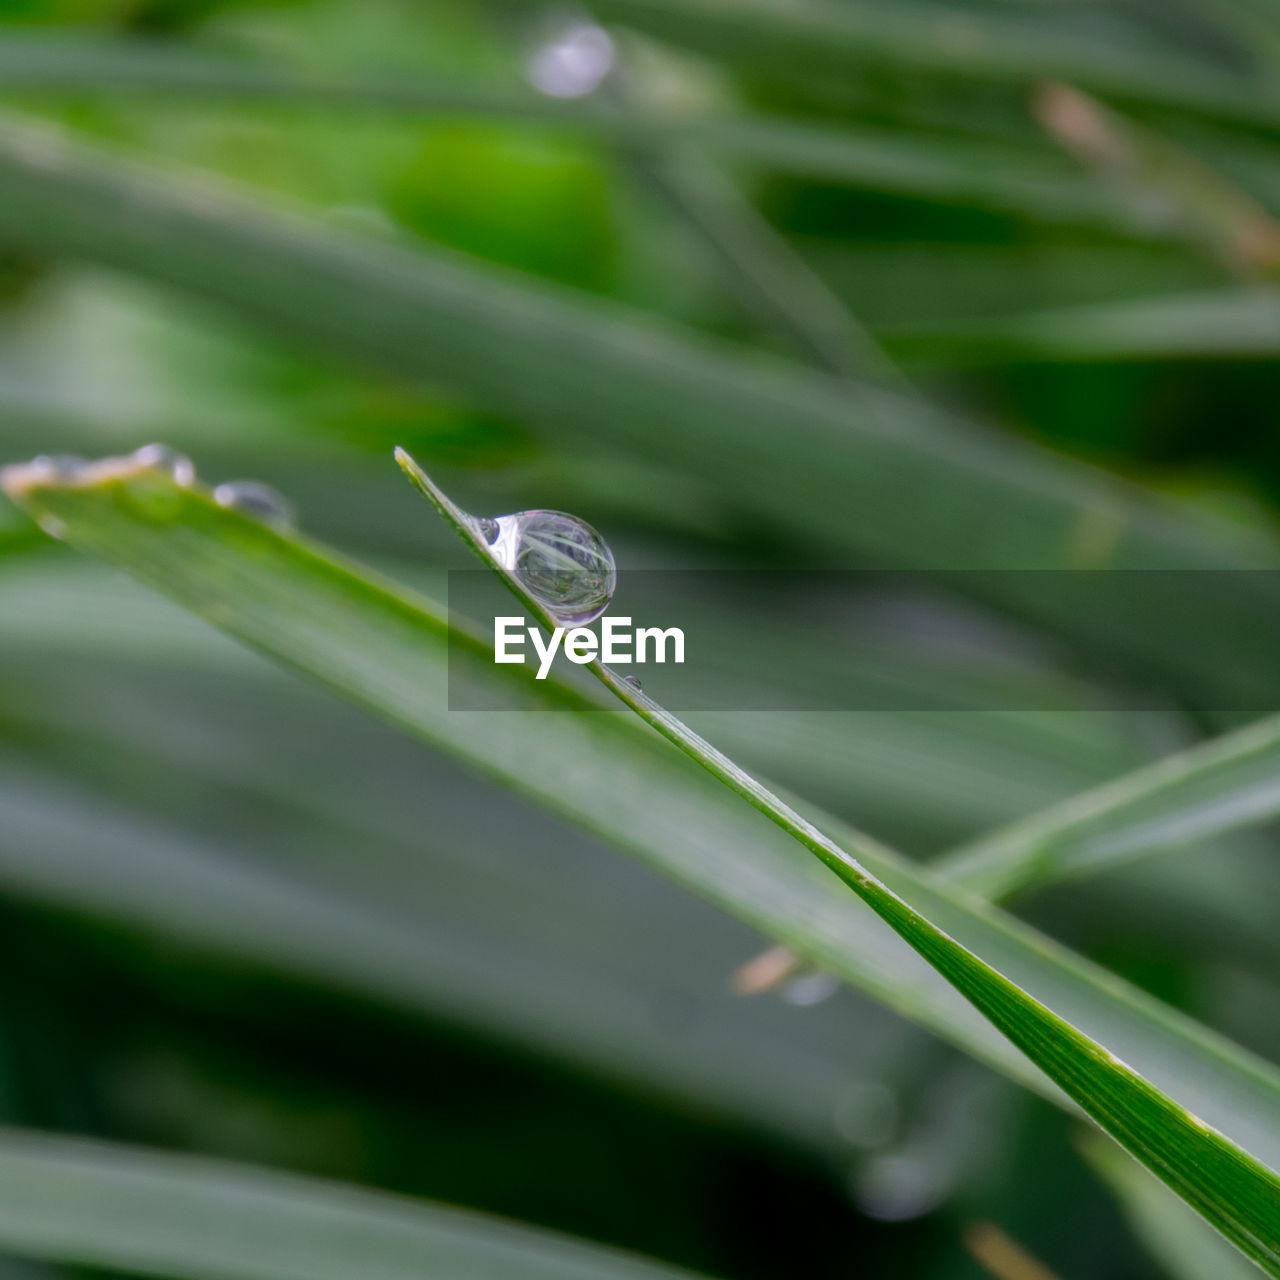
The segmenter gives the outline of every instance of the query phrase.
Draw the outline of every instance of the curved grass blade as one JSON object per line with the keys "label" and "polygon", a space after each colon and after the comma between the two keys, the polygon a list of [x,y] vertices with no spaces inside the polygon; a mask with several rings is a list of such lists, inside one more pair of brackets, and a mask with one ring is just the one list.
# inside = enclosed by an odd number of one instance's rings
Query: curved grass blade
{"label": "curved grass blade", "polygon": [[[1080,530],[1106,526],[1105,565],[1118,570],[1276,567],[1280,553],[1270,538],[1200,518],[1025,442],[980,431],[912,398],[824,377],[647,322],[616,307],[537,285],[454,256],[347,235],[201,184],[194,187],[131,167],[37,130],[0,130],[0,239],[112,265],[229,305],[241,315],[396,373],[440,382],[551,433],[566,446],[582,441],[701,476],[708,473],[724,498],[831,552],[877,563],[938,570],[955,565],[957,545],[966,547],[967,564],[995,571],[982,578],[985,599],[1174,688],[1191,688],[1205,706],[1274,706],[1277,695],[1275,590],[1226,574],[1204,573],[1194,603],[1154,632],[1138,605],[1121,596],[1103,617],[1034,585],[1042,576],[1000,571],[1067,567],[1080,555]],[[1236,661],[1223,664],[1215,656],[1229,642]]]}
{"label": "curved grass blade", "polygon": [[405,1280],[434,1276],[466,1280],[692,1280],[692,1274],[620,1252],[498,1219],[383,1192],[245,1167],[227,1162],[3,1129],[0,1133],[0,1244],[5,1250],[61,1263],[186,1280]]}
{"label": "curved grass blade", "polygon": [[[595,659],[588,668],[642,719],[810,851],[933,966],[1103,1128],[1251,1258],[1280,1275],[1280,1177],[1160,1091],[1102,1045],[1082,1034],[955,940],[862,865],[857,858],[653,700]],[[479,557],[499,575],[528,612],[550,632],[559,624],[516,578],[496,565],[476,527],[401,449],[395,457],[408,477]]]}
{"label": "curved grass blade", "polygon": [[1271,717],[1152,764],[954,850],[932,864],[932,870],[942,878],[994,899],[1026,888],[1104,870],[1120,863],[1263,822],[1280,815],[1280,717]]}
{"label": "curved grass blade", "polygon": [[[1044,1081],[1029,1057],[1241,1247],[1280,1273],[1276,1176],[1223,1134],[1280,1166],[1280,1090],[1273,1070],[989,908],[935,886],[864,836],[841,834],[856,858],[608,672],[604,675],[661,730],[701,753],[728,788],[633,720],[566,688],[493,663],[486,643],[449,629],[444,620],[408,597],[323,556],[297,539],[217,506],[206,494],[121,458],[61,476],[39,468],[12,469],[5,476],[8,492],[73,543],[115,562],[238,637],[343,692],[583,826],[631,851],[808,957],[1027,1082]],[[448,712],[447,679],[471,680],[499,698],[501,710],[467,714]],[[864,895],[890,927],[857,909],[841,879]],[[956,987],[1010,1037],[1026,1058],[955,995]],[[786,824],[783,830],[762,821],[729,788]]]}

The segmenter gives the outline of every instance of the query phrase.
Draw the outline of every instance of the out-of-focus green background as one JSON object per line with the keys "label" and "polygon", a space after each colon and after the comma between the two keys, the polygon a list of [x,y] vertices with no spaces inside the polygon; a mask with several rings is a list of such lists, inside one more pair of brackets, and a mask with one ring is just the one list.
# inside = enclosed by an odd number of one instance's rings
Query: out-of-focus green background
{"label": "out-of-focus green background", "polygon": [[[802,971],[758,996],[735,995],[730,976],[767,943],[619,855],[260,660],[108,570],[36,536],[5,509],[0,541],[0,1120],[226,1156],[469,1205],[645,1253],[723,1278],[984,1275],[964,1243],[973,1223],[995,1222],[1066,1280],[1162,1276],[1075,1149],[1071,1120],[855,994]],[[1178,101],[1178,67],[1226,85],[1270,84],[1280,63],[1280,7],[1267,0],[1157,5],[1140,0],[972,0],[944,12],[909,1],[870,11],[897,34],[843,65],[681,35],[662,4],[567,8],[396,0],[7,0],[0,12],[0,102],[181,177],[202,169],[351,234],[460,253],[631,308],[776,361],[834,363],[948,408],[1003,441],[1028,439],[1136,482],[1249,539],[1271,539],[1280,487],[1277,249],[1280,114]],[[127,451],[156,438],[189,453],[210,482],[252,476],[287,493],[306,532],[439,595],[443,568],[465,562],[389,461],[402,443],[478,512],[564,506],[604,529],[623,567],[855,567],[838,540],[806,539],[724,481],[735,460],[714,448],[676,465],[500,413],[480,395],[398,379],[159,283],[0,242],[0,459]],[[828,661],[856,681],[885,663],[913,711],[706,714],[698,724],[749,765],[923,858],[1223,727],[1180,689],[1162,711],[954,711],[945,690],[985,677],[993,650],[1046,688],[1099,677],[1059,635],[930,597],[883,604]],[[1052,933],[1254,1049],[1277,1052],[1276,940],[1247,913],[1275,887],[1265,829],[1214,850],[1239,892],[1205,899],[1195,850],[1021,901],[1017,909]],[[308,78],[453,89],[487,102],[564,94],[604,112],[812,126],[842,158],[782,161],[668,129],[654,145],[624,148],[510,112],[410,109],[383,102],[182,87],[30,75],[49,48],[112,38],[159,62],[199,54]],[[709,602],[743,653],[768,638],[783,687],[812,660],[802,628],[738,615],[729,592]],[[898,651],[892,625],[918,609],[961,647]],[[794,331],[795,310],[835,335],[825,355]],[[726,243],[781,287],[765,305]],[[895,500],[927,522],[939,496],[904,491]],[[856,527],[862,513],[832,505],[812,523]],[[951,566],[967,564],[964,530],[949,530]],[[1098,84],[1072,82],[1097,49]]]}

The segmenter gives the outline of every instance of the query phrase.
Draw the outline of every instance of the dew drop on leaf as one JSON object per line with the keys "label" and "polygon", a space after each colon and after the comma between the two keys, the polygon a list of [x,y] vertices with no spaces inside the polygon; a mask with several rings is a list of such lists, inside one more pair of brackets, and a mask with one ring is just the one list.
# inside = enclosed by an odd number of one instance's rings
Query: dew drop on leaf
{"label": "dew drop on leaf", "polygon": [[163,444],[154,443],[143,446],[134,452],[133,459],[138,464],[163,473],[169,476],[180,486],[187,487],[194,483],[196,474],[194,465],[190,458]]}
{"label": "dew drop on leaf", "polygon": [[214,491],[214,500],[220,505],[277,528],[289,528],[294,522],[294,512],[291,504],[274,488],[261,482],[250,480],[240,480],[220,484]]}
{"label": "dew drop on leaf", "polygon": [[73,479],[87,464],[86,460],[80,456],[68,454],[40,455],[31,460],[30,468],[52,479],[68,480]]}
{"label": "dew drop on leaf", "polygon": [[567,626],[582,625],[600,616],[610,604],[617,583],[614,557],[601,535],[585,522],[569,514],[548,510],[532,510],[474,522],[496,564],[511,574],[538,601],[557,622]]}

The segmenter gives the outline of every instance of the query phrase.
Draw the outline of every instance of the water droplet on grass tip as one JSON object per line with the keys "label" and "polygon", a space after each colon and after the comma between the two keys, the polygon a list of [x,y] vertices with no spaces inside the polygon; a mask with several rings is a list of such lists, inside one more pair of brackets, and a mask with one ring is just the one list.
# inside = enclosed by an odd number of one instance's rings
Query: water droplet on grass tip
{"label": "water droplet on grass tip", "polygon": [[294,512],[291,504],[271,486],[252,480],[240,480],[221,484],[214,491],[214,500],[220,505],[277,528],[289,528],[294,522]]}
{"label": "water droplet on grass tip", "polygon": [[616,570],[613,555],[601,535],[581,519],[559,511],[533,510],[488,520],[475,520],[475,524],[496,564],[513,575],[558,623],[568,626],[580,626],[600,616],[609,605],[616,587]]}
{"label": "water droplet on grass tip", "polygon": [[134,452],[133,458],[138,464],[167,474],[180,486],[187,487],[194,483],[196,474],[194,465],[190,458],[163,444],[155,443],[143,446]]}

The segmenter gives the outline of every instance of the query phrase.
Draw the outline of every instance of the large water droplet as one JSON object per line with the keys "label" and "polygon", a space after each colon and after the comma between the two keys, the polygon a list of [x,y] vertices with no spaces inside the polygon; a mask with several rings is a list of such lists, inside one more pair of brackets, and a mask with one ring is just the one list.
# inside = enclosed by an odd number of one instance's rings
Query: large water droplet
{"label": "large water droplet", "polygon": [[625,683],[632,688],[638,691],[642,691],[642,684],[639,678],[631,674],[625,674],[622,678]]}
{"label": "large water droplet", "polygon": [[532,510],[488,520],[476,520],[476,526],[498,566],[511,573],[556,621],[566,626],[580,626],[600,616],[609,605],[617,585],[614,557],[602,536],[582,520],[560,511]]}
{"label": "large water droplet", "polygon": [[220,505],[277,528],[289,528],[294,522],[294,508],[280,493],[270,486],[254,480],[239,480],[220,484],[214,491],[214,500]]}
{"label": "large water droplet", "polygon": [[185,488],[194,483],[196,474],[194,465],[190,458],[163,444],[155,443],[143,446],[134,452],[133,458],[136,463],[168,475],[179,485]]}

